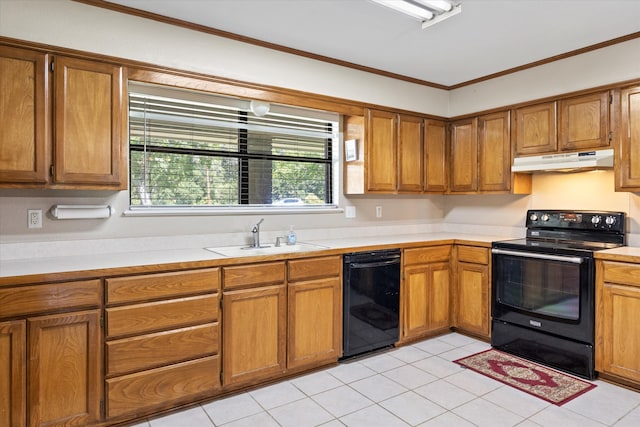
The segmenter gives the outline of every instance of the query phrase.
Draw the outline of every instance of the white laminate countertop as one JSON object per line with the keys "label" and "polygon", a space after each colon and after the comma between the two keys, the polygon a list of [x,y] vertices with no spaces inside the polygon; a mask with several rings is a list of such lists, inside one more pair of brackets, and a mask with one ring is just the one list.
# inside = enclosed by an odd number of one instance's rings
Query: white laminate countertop
{"label": "white laminate countertop", "polygon": [[[130,252],[116,252],[110,253],[67,256],[63,255],[43,258],[19,259],[0,261],[0,276],[5,278],[32,275],[62,273],[143,266],[229,259],[224,256],[202,248],[162,250],[154,250]],[[420,242],[429,242],[450,240],[489,243],[493,241],[512,239],[514,237],[467,234],[446,232],[375,236],[338,239],[306,241],[304,242],[319,245],[318,252],[329,249],[335,250],[356,251],[360,248],[375,246],[413,244]],[[314,251],[304,253],[312,256]]]}

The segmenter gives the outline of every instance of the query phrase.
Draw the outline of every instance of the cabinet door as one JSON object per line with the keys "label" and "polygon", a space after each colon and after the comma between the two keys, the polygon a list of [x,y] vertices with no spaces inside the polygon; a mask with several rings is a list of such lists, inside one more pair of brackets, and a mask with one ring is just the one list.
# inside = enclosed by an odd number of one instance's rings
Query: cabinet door
{"label": "cabinet door", "polygon": [[293,368],[325,362],[336,361],[341,354],[342,326],[341,281],[339,277],[321,279],[294,283],[290,283],[288,289],[288,334],[287,367]]}
{"label": "cabinet door", "polygon": [[515,144],[515,155],[531,155],[543,153],[552,153],[557,151],[558,143],[557,128],[556,124],[557,120],[556,106],[556,102],[549,102],[516,109],[515,112],[516,139]]}
{"label": "cabinet door", "polygon": [[640,191],[640,86],[636,86],[622,89],[621,94],[621,120],[619,144],[620,144],[615,164],[616,170],[616,190],[625,191],[632,191],[636,192]]}
{"label": "cabinet door", "polygon": [[509,191],[511,182],[511,154],[509,112],[506,111],[483,116],[478,118],[479,138],[479,191]]}
{"label": "cabinet door", "polygon": [[46,316],[28,319],[29,365],[29,426],[34,427],[55,425],[60,426],[87,425],[96,422],[100,419],[101,383],[102,362],[99,320],[100,316],[98,310],[87,311]]}
{"label": "cabinet door", "polygon": [[425,161],[425,192],[431,192],[442,193],[447,190],[447,180],[448,172],[446,154],[447,150],[446,123],[442,121],[430,120],[426,120],[425,125],[425,143],[424,147]]}
{"label": "cabinet door", "polygon": [[618,285],[605,282],[601,293],[602,297],[600,302],[602,310],[599,314],[602,328],[597,333],[602,335],[602,348],[600,352],[602,356],[598,362],[598,369],[608,373],[614,374],[640,383],[640,326],[637,320],[637,316],[640,311],[640,287]]}
{"label": "cabinet door", "polygon": [[451,126],[451,169],[450,192],[474,192],[478,190],[478,149],[477,126],[477,119],[473,118],[455,122]]}
{"label": "cabinet door", "polygon": [[397,125],[396,114],[383,111],[369,110],[368,115],[366,162],[367,188],[368,192],[395,193],[397,185],[397,164],[396,160],[397,146]]}
{"label": "cabinet door", "polygon": [[54,118],[54,180],[56,184],[70,184],[74,186],[92,186],[116,189],[125,189],[127,181],[126,172],[126,133],[123,129],[126,119],[125,97],[122,66],[64,57],[55,57],[54,86],[55,91]]}
{"label": "cabinet door", "polygon": [[398,191],[408,193],[421,193],[423,189],[423,118],[405,115],[399,115],[398,130]]}
{"label": "cabinet door", "polygon": [[27,361],[25,356],[26,346],[26,329],[24,321],[0,323],[0,397],[0,426],[22,427],[26,426],[26,380],[25,369]]}
{"label": "cabinet door", "polygon": [[489,296],[489,277],[487,265],[457,262],[457,290],[456,301],[457,305],[456,316],[456,328],[485,337],[489,337],[490,333]]}
{"label": "cabinet door", "polygon": [[284,284],[225,292],[223,296],[223,386],[244,383],[252,383],[257,380],[281,374],[285,371],[286,357],[286,289]]}
{"label": "cabinet door", "polygon": [[48,169],[47,164],[50,134],[48,117],[49,109],[46,103],[47,77],[47,55],[29,50],[0,46],[0,108],[0,185],[29,183],[36,184],[44,184],[47,180]]}
{"label": "cabinet door", "polygon": [[402,333],[404,338],[418,337],[432,331],[450,328],[449,308],[450,302],[449,262],[439,262],[418,266],[405,267],[404,274],[403,305],[403,316],[404,324]]}
{"label": "cabinet door", "polygon": [[568,99],[559,101],[559,135],[560,149],[568,151],[605,147],[610,146],[609,131],[609,116],[610,94],[608,91]]}

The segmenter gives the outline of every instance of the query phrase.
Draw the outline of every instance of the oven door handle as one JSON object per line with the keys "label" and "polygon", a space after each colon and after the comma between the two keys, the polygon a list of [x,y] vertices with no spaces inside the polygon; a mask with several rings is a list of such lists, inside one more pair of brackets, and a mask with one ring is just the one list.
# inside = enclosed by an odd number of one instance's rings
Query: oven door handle
{"label": "oven door handle", "polygon": [[508,255],[521,257],[526,258],[532,258],[546,260],[575,263],[576,264],[580,264],[584,262],[584,259],[580,257],[575,257],[554,255],[529,252],[525,252],[506,250],[496,248],[492,248],[492,254],[504,255]]}

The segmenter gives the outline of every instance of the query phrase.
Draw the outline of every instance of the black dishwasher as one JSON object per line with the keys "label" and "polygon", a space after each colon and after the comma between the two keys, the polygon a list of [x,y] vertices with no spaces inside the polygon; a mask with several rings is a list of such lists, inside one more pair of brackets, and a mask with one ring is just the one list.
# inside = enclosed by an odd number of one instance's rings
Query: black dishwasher
{"label": "black dishwasher", "polygon": [[343,358],[346,358],[391,345],[399,339],[399,300],[400,278],[400,249],[348,253],[343,255],[344,270],[343,303],[344,307],[343,316]]}

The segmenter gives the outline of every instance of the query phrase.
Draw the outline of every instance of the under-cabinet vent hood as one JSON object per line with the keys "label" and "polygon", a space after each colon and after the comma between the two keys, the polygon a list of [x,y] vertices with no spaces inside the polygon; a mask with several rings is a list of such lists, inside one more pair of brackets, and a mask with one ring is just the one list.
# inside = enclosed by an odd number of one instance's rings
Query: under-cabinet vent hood
{"label": "under-cabinet vent hood", "polygon": [[614,163],[614,149],[599,150],[571,153],[522,157],[514,158],[512,169],[513,172],[543,172],[547,171],[564,172],[577,172],[591,169],[612,168]]}

